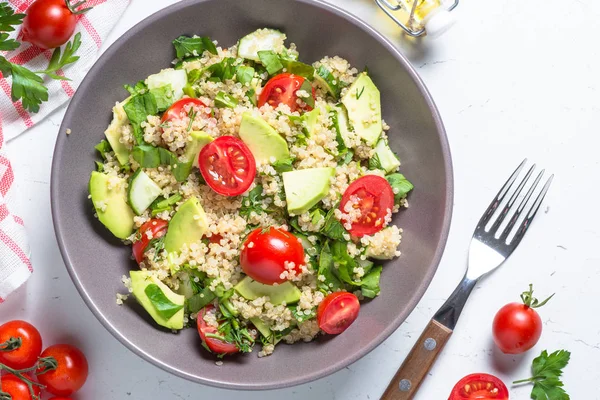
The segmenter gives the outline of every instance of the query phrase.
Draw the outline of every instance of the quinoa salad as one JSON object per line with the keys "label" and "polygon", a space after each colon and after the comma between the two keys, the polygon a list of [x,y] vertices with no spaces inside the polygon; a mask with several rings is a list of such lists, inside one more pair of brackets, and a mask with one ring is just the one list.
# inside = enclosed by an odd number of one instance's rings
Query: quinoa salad
{"label": "quinoa salad", "polygon": [[257,343],[259,357],[271,354],[277,344],[310,341],[320,334],[342,334],[359,316],[360,302],[379,296],[383,261],[400,256],[401,229],[392,224],[392,215],[408,207],[406,196],[414,187],[399,171],[400,159],[388,146],[387,133],[390,128],[381,118],[381,96],[367,69],[360,71],[336,55],[307,64],[282,32],[266,28],[250,33],[227,49],[208,37],[179,37],[173,41],[175,56],[174,64],[126,88],[130,95],[112,108],[113,118],[96,150],[100,156],[88,186],[96,217],[112,234],[131,247],[137,265],[121,280],[127,289],[117,295],[116,304],[124,304],[132,294],[159,327],[175,332],[190,326],[198,330],[203,348],[219,356],[252,351]]}

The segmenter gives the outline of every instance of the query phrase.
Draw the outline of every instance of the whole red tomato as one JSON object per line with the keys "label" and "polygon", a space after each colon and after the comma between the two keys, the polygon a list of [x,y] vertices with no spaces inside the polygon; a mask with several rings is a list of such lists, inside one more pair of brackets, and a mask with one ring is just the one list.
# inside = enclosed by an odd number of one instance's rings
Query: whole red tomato
{"label": "whole red tomato", "polygon": [[60,396],[68,396],[80,389],[86,381],[88,374],[88,365],[86,357],[80,350],[73,346],[66,344],[58,344],[49,347],[42,352],[41,357],[53,357],[57,362],[57,368],[53,370],[48,370],[44,373],[44,367],[38,368],[36,372],[39,382],[46,386],[46,390],[52,394]]}
{"label": "whole red tomato", "polygon": [[501,308],[497,313],[493,322],[493,335],[494,341],[501,351],[507,354],[520,354],[532,348],[538,341],[542,332],[542,321],[535,309],[544,305],[552,296],[541,303],[533,297],[533,292],[532,285],[530,285],[530,290],[520,295],[524,303],[510,303]]}
{"label": "whole red tomato", "polygon": [[253,279],[259,282],[270,285],[285,282],[287,278],[281,276],[293,262],[292,269],[297,273],[301,271],[300,267],[304,262],[304,250],[298,238],[294,235],[284,230],[272,227],[264,229],[259,227],[250,233],[244,243],[244,247],[240,256],[240,263],[243,271]]}
{"label": "whole red tomato", "polygon": [[14,369],[22,369],[32,367],[35,363],[42,350],[42,339],[38,330],[28,322],[20,320],[6,322],[6,323],[0,326],[0,363]]}
{"label": "whole red tomato", "polygon": [[71,0],[36,0],[28,7],[23,23],[22,31],[24,40],[29,42],[43,49],[55,48],[60,46],[67,42],[72,35],[74,31],[77,20],[77,15],[86,11],[85,9],[77,11],[71,6]]}
{"label": "whole red tomato", "polygon": [[[30,391],[27,385],[23,380],[16,376],[11,374],[5,374],[0,377],[0,381],[1,391],[10,395],[9,399],[16,400],[32,400],[32,396]],[[32,385],[34,394],[37,400],[39,398],[41,390],[39,386]],[[25,375],[28,379],[33,380],[28,374]]]}

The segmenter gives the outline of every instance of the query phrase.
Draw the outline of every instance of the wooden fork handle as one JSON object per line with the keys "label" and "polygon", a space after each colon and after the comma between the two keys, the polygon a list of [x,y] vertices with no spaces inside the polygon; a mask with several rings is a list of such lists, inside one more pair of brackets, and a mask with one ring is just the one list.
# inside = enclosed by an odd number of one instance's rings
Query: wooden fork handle
{"label": "wooden fork handle", "polygon": [[411,400],[416,393],[420,385],[427,375],[430,369],[452,334],[452,330],[440,323],[432,319],[427,326],[421,335],[385,391],[380,400]]}

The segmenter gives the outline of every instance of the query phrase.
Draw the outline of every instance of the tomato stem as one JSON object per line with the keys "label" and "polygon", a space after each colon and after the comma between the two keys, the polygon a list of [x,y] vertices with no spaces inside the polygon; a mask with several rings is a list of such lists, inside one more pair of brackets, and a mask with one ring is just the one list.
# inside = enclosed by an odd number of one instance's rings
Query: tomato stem
{"label": "tomato stem", "polygon": [[82,10],[77,10],[77,8],[85,4],[87,0],[83,0],[78,2],[74,4],[70,4],[72,0],[65,0],[65,3],[67,7],[72,14],[77,15],[81,15],[87,12],[93,8],[94,7],[89,7],[81,9]]}
{"label": "tomato stem", "polygon": [[41,371],[37,372],[36,371],[36,375],[40,375],[50,371],[54,370],[58,367],[58,363],[56,359],[51,356],[49,357],[40,358],[36,366],[37,369],[41,369]]}
{"label": "tomato stem", "polygon": [[[33,400],[39,400],[40,398],[35,393],[33,386],[37,386],[44,390],[45,386],[37,382],[30,379],[24,374],[32,371],[38,368],[38,364],[28,368],[17,370],[0,363],[0,371],[4,370],[15,376],[24,382],[27,386]],[[0,392],[0,400],[10,400],[12,397],[8,394]],[[53,358],[52,356],[48,358]],[[3,395],[9,396],[7,397]]]}
{"label": "tomato stem", "polygon": [[0,351],[12,351],[17,349],[21,347],[22,343],[22,339],[19,337],[10,337],[9,339],[1,344],[0,345]]}
{"label": "tomato stem", "polygon": [[534,297],[533,296],[533,285],[529,283],[529,290],[522,293],[520,297],[523,302],[527,307],[534,308],[539,308],[545,305],[555,294],[555,293],[550,296],[544,300],[545,301],[540,302]]}
{"label": "tomato stem", "polygon": [[0,400],[12,400],[12,396],[8,393],[4,392],[0,390]]}
{"label": "tomato stem", "polygon": [[531,383],[537,381],[538,379],[542,379],[546,377],[544,376],[535,376],[527,379],[523,379],[511,382],[514,384]]}

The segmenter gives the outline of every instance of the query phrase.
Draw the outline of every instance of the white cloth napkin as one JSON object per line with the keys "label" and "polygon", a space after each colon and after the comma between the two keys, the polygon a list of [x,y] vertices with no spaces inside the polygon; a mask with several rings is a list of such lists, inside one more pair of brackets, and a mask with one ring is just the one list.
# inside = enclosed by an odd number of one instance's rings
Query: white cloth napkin
{"label": "white cloth napkin", "polygon": [[[46,78],[44,84],[48,88],[49,100],[41,105],[38,113],[30,113],[23,108],[20,101],[13,103],[11,99],[11,78],[0,77],[0,303],[9,294],[25,282],[33,271],[25,228],[22,220],[10,212],[11,206],[9,193],[14,179],[12,168],[5,152],[5,143],[39,122],[72,97],[83,78],[96,60],[104,40],[127,7],[129,0],[87,0],[86,7],[94,7],[79,18],[75,32],[81,32],[81,45],[77,53],[81,58],[59,73],[70,77],[71,81],[59,81]],[[24,66],[33,71],[46,69],[53,50],[42,50],[28,43],[23,43],[17,50],[1,54],[11,62]],[[19,13],[24,13],[34,0],[8,0],[9,4]],[[17,27],[16,31],[11,33],[11,37],[17,37],[21,27]]]}

